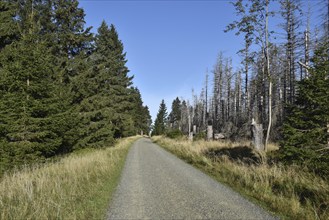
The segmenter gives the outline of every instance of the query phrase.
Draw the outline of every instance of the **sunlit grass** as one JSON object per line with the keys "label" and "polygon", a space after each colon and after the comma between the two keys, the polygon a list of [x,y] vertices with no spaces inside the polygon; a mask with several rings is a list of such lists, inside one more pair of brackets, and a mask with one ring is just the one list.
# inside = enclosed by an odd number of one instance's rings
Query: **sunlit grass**
{"label": "sunlit grass", "polygon": [[[218,150],[238,147],[243,146],[251,146],[248,142],[233,143],[228,141],[215,142],[215,141],[210,142],[202,141],[191,142],[183,139],[179,140],[174,140],[162,137],[153,137],[154,141],[179,157],[199,168],[221,182],[226,184],[238,191],[243,195],[260,204],[272,212],[289,219],[329,219],[329,182],[315,175],[304,170],[303,167],[291,166],[284,166],[279,164],[269,165],[265,162],[257,164],[248,165],[239,161],[233,161],[229,156],[224,155],[213,158],[206,154],[210,150]],[[275,150],[278,148],[276,144],[270,144],[270,150]],[[265,154],[258,154],[261,158]]]}
{"label": "sunlit grass", "polygon": [[89,150],[81,153],[73,154],[62,159],[57,162],[51,163],[37,167],[28,167],[22,170],[9,174],[5,174],[0,181],[0,219],[100,219],[105,218],[111,196],[118,182],[120,175],[129,147],[137,137],[119,140],[115,147]]}

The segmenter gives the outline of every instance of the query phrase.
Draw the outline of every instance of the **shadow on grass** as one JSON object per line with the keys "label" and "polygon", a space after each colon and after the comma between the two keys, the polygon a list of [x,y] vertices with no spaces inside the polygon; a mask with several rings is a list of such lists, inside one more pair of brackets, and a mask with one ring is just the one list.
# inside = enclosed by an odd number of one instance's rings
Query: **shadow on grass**
{"label": "shadow on grass", "polygon": [[230,148],[210,149],[204,152],[204,155],[209,158],[213,160],[221,159],[225,157],[229,159],[234,162],[238,162],[241,163],[241,162],[248,165],[258,165],[262,163],[262,157],[260,154],[249,147],[245,146],[237,146],[239,147]]}

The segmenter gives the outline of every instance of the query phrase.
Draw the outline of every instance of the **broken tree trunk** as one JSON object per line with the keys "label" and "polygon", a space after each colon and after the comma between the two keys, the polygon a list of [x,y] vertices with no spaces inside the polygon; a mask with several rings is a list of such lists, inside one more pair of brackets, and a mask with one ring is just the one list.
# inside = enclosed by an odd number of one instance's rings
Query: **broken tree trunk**
{"label": "broken tree trunk", "polygon": [[197,126],[195,125],[193,125],[193,134],[196,135],[197,133]]}
{"label": "broken tree trunk", "polygon": [[265,150],[263,142],[263,128],[262,124],[257,124],[255,120],[253,118],[252,120],[252,125],[251,123],[252,129],[252,144],[256,150],[263,151]]}
{"label": "broken tree trunk", "polygon": [[209,141],[213,139],[213,130],[212,125],[208,125],[207,130],[207,141]]}
{"label": "broken tree trunk", "polygon": [[188,137],[189,141],[193,141],[193,132],[189,132],[189,139]]}

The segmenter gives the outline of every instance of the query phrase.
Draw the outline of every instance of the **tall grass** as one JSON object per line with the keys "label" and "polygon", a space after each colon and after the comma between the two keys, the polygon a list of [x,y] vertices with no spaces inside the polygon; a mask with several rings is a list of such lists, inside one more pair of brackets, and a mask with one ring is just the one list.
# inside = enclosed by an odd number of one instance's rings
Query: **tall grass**
{"label": "tall grass", "polygon": [[[190,142],[186,140],[173,140],[162,137],[155,137],[153,140],[168,150],[212,176],[219,181],[228,185],[245,196],[258,203],[270,211],[288,219],[329,219],[329,182],[305,170],[301,167],[293,166],[285,166],[278,164],[269,165],[264,163],[248,165],[239,161],[235,161],[226,155],[211,158],[206,152],[216,149],[231,148],[239,147],[244,143],[218,142],[206,142],[204,141]],[[275,148],[274,144],[271,148]]]}
{"label": "tall grass", "polygon": [[37,167],[28,167],[22,170],[9,174],[5,174],[0,181],[0,219],[98,219],[105,218],[111,196],[118,182],[129,147],[137,137],[120,140],[115,147],[111,147],[103,149],[95,149],[70,155],[56,162]]}

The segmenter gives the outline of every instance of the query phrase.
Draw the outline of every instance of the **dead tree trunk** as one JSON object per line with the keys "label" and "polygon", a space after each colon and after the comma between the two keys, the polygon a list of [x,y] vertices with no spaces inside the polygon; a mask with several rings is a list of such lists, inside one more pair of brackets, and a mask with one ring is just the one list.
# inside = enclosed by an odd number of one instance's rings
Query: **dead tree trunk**
{"label": "dead tree trunk", "polygon": [[251,125],[252,133],[252,144],[255,149],[260,151],[264,151],[263,136],[263,125],[261,124],[257,124],[255,120],[253,118],[252,121]]}
{"label": "dead tree trunk", "polygon": [[213,130],[212,125],[208,125],[207,130],[207,141],[211,141],[213,138]]}
{"label": "dead tree trunk", "polygon": [[267,64],[266,62],[268,81],[269,81],[268,96],[268,125],[266,137],[264,150],[267,151],[268,141],[269,141],[270,131],[272,123],[272,80],[270,70],[269,52],[268,27],[268,16],[269,18],[268,11],[268,4],[269,4],[268,0],[266,2],[266,25],[265,29],[266,39],[266,58]]}

